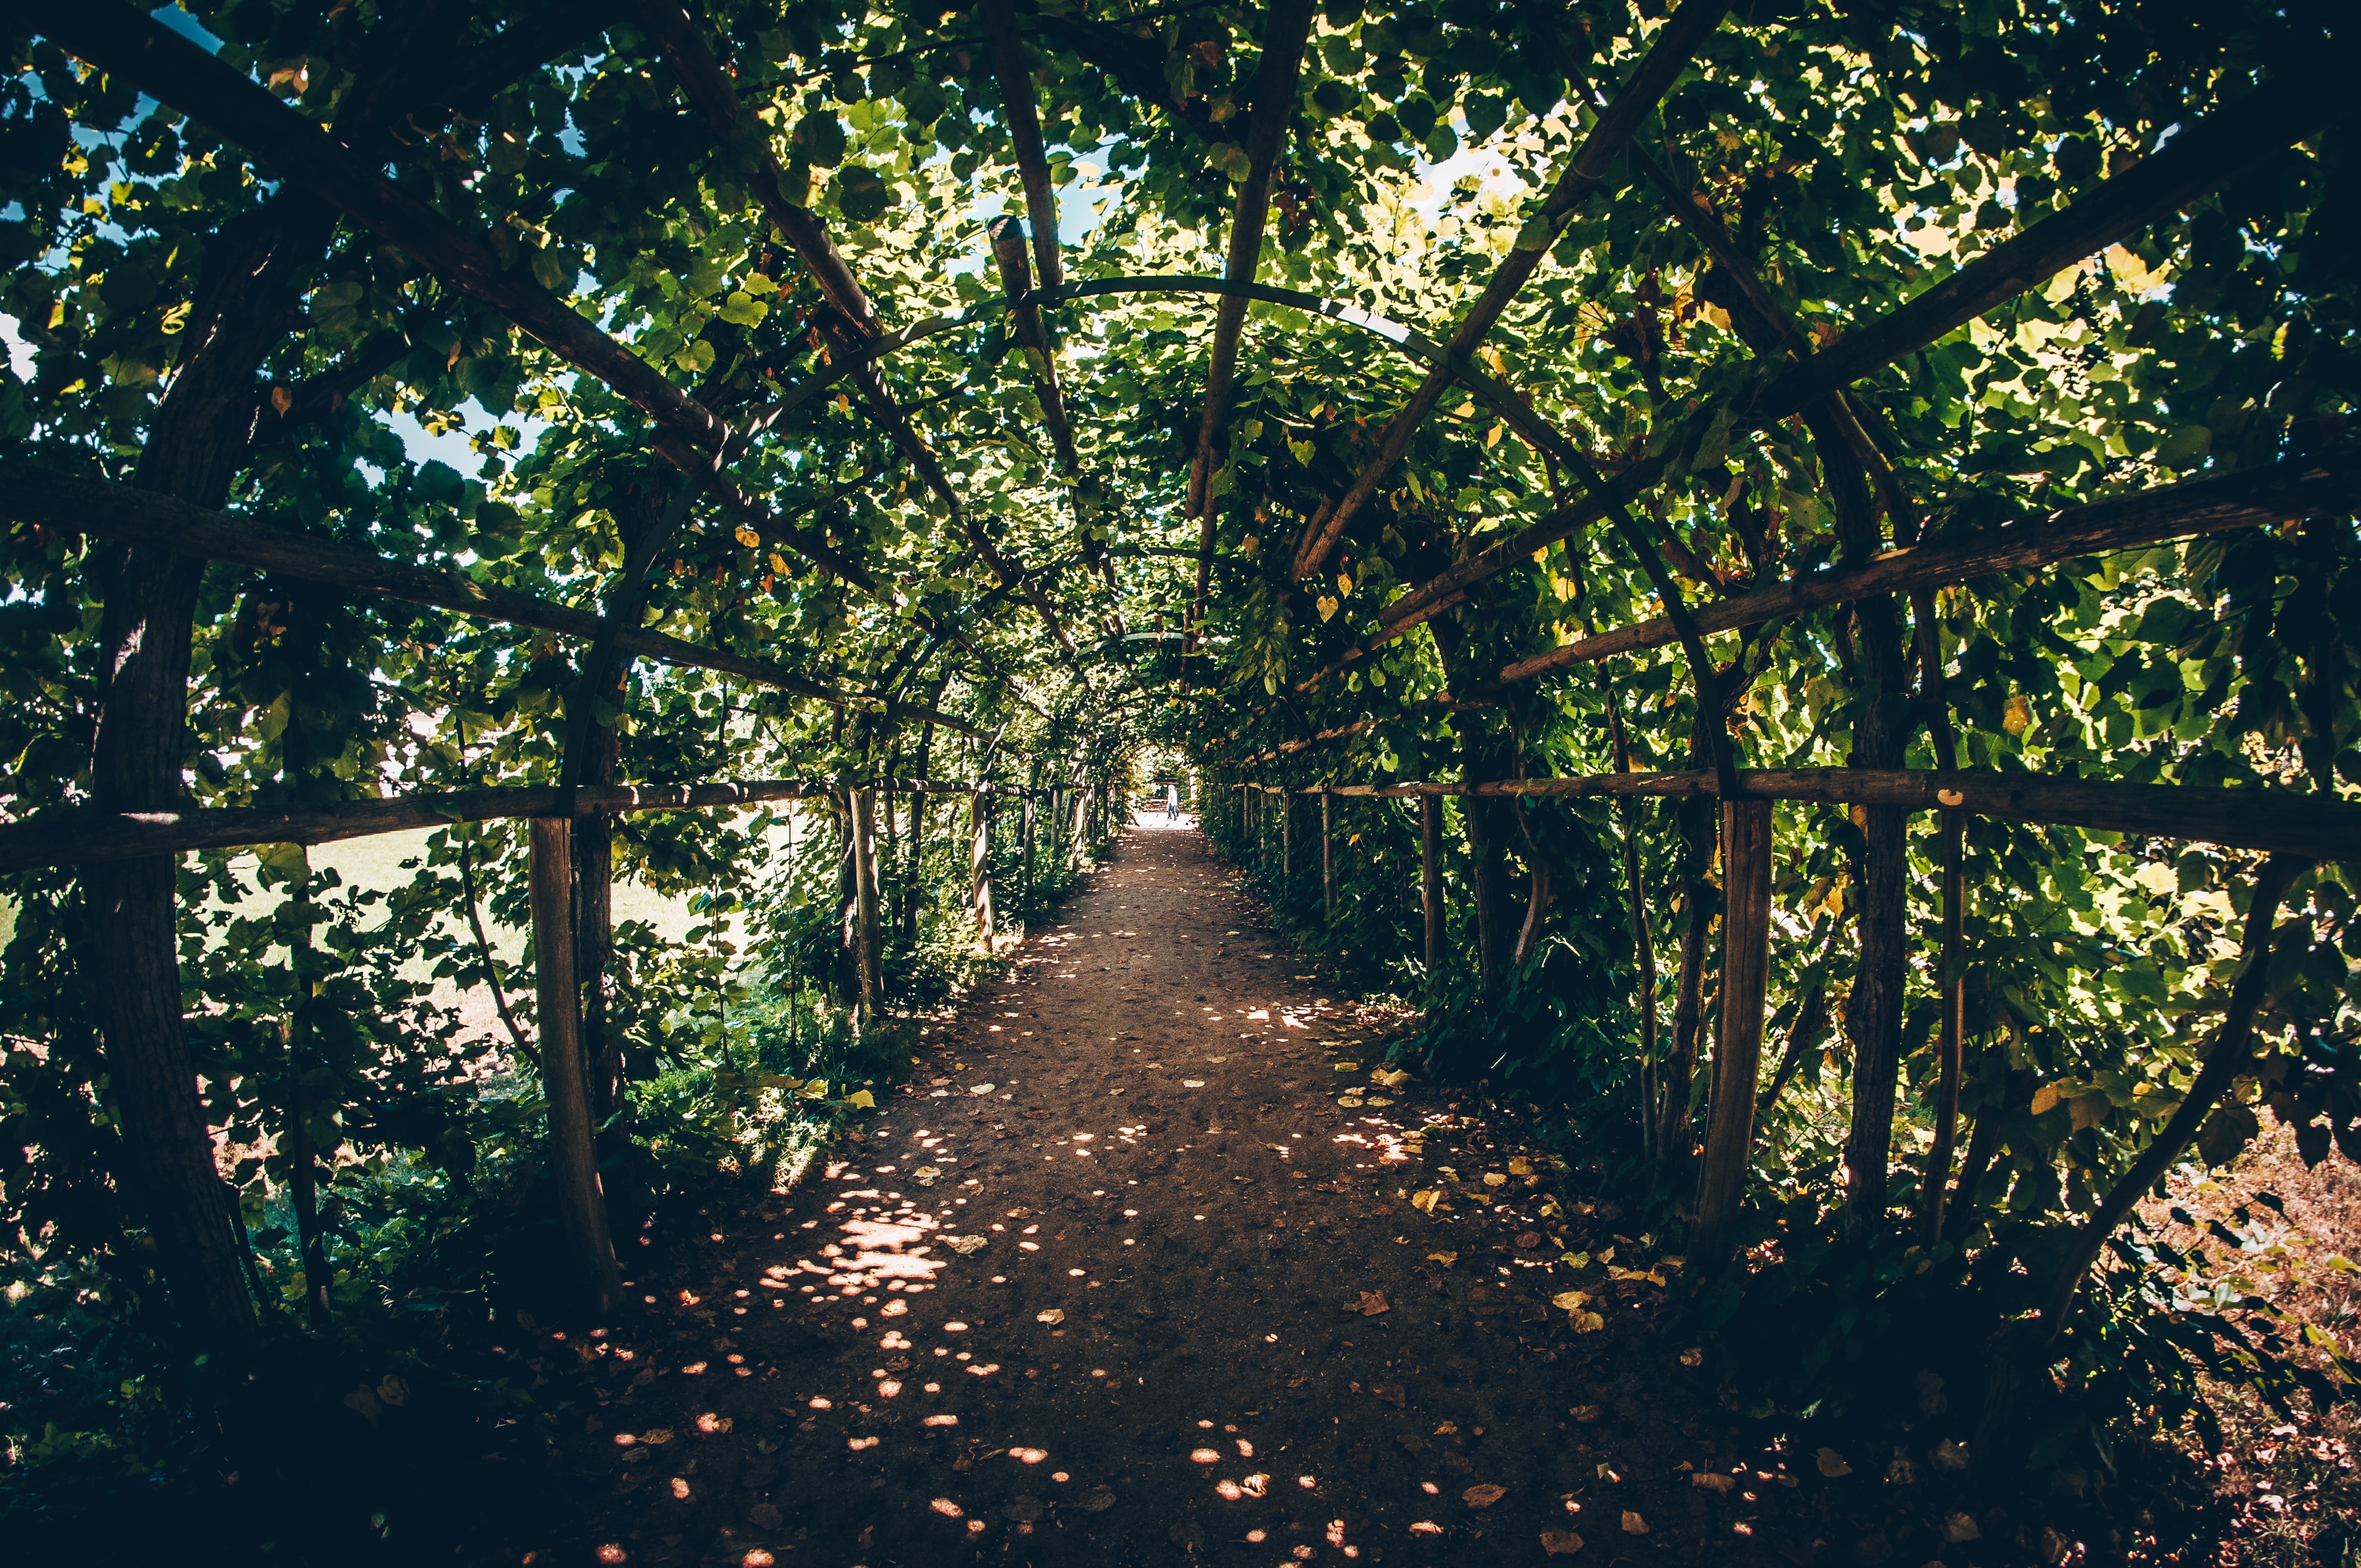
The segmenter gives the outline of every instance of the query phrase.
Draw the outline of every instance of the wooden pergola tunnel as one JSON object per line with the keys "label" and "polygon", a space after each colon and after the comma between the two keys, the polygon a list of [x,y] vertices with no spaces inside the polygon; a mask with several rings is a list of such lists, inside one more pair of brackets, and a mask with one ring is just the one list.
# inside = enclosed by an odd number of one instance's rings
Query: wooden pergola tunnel
{"label": "wooden pergola tunnel", "polygon": [[[2167,1172],[2277,1110],[2312,1150],[2361,1148],[2361,993],[2344,958],[2361,849],[2361,479],[2350,21],[2328,7],[2239,5],[2172,29],[2128,5],[2050,15],[1931,4],[1029,4],[868,8],[661,0],[313,7],[16,5],[5,110],[11,373],[0,386],[0,499],[13,572],[0,634],[9,762],[0,870],[26,918],[8,989],[95,1156],[29,1159],[122,1253],[128,1223],[192,1342],[251,1355],[260,1334],[249,1212],[292,1190],[316,1277],[315,1135],[398,1072],[355,1065],[332,1095],[297,1022],[331,963],[302,926],[269,1108],[200,1069],[220,1020],[258,1019],[203,902],[228,885],[218,852],[503,821],[529,824],[500,888],[532,927],[539,1075],[570,1255],[603,1306],[620,1288],[599,1181],[599,1132],[631,1098],[609,1008],[619,878],[679,890],[744,876],[728,815],[798,806],[840,836],[833,908],[863,1029],[896,1012],[904,960],[940,996],[972,981],[901,912],[950,886],[979,961],[1126,825],[1135,760],[1152,750],[1199,772],[1205,833],[1247,885],[1369,992],[1422,997],[1428,1038],[1492,1039],[1513,980],[1542,986],[1558,938],[1584,1016],[1520,1058],[1545,1098],[1574,1062],[1701,1277],[1739,1290],[1763,1256],[1758,1171],[1781,1163],[1844,1246],[1919,1245],[1956,1274],[2022,1221],[2058,1244],[2031,1311],[2056,1343],[2109,1241]],[[1356,899],[1352,836],[1381,824],[1390,903]],[[462,899],[422,871],[414,899],[478,923],[479,861],[461,860]],[[384,1061],[421,1056],[371,997]],[[1841,1119],[1840,1157],[1796,1152]]]}

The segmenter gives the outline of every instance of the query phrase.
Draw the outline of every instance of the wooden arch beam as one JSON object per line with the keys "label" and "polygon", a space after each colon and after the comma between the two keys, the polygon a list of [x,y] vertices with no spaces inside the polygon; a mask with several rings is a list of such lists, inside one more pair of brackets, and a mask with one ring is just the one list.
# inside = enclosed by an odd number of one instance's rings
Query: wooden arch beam
{"label": "wooden arch beam", "polygon": [[[389,180],[324,127],[185,38],[118,0],[45,6],[37,28],[60,48],[197,121],[276,170],[286,182],[326,203],[463,291],[490,306],[568,364],[601,381],[659,424],[658,454],[676,467],[703,477],[725,507],[748,521],[769,515],[712,470],[731,442],[730,428],[634,353],[502,255],[490,237],[466,232]],[[866,569],[821,542],[784,533],[777,542],[863,588],[876,587]]]}

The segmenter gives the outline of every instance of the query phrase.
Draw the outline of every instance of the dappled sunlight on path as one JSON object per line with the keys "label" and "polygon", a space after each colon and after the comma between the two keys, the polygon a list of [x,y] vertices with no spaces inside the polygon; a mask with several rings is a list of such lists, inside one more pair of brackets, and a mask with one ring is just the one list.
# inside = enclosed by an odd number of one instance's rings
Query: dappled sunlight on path
{"label": "dappled sunlight on path", "polygon": [[1686,1483],[1717,1465],[1710,1439],[1666,1453],[1593,1445],[1602,1398],[1637,1409],[1653,1397],[1609,1349],[1653,1321],[1673,1259],[1648,1264],[1649,1238],[1592,1236],[1614,1213],[1560,1214],[1544,1157],[1383,1064],[1384,1036],[1408,1020],[1339,1003],[1297,972],[1187,822],[1167,828],[1160,810],[1137,825],[1055,927],[1027,942],[1011,974],[925,1031],[913,1080],[803,1189],[725,1220],[638,1287],[662,1318],[617,1334],[672,1347],[588,1351],[577,1450],[605,1468],[598,1507],[556,1562],[603,1547],[622,1561],[674,1563],[1186,1563],[1510,1561],[1572,1550],[1584,1531],[1661,1560],[1678,1539],[1741,1545],[1756,1495]]}

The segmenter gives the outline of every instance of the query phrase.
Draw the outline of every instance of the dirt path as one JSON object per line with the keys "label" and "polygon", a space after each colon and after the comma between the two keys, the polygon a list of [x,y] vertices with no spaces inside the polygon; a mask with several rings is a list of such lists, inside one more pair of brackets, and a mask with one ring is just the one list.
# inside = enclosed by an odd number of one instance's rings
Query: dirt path
{"label": "dirt path", "polygon": [[[1645,1494],[1600,1480],[1597,1398],[1639,1420],[1664,1371],[1611,1376],[1613,1332],[1581,1335],[1548,1298],[1576,1284],[1558,1252],[1588,1234],[1546,1215],[1527,1161],[1430,1093],[1368,1086],[1363,1021],[1291,968],[1194,832],[1157,817],[1134,828],[1054,929],[1027,942],[1017,970],[928,1034],[928,1059],[854,1152],[774,1207],[716,1218],[703,1254],[640,1284],[666,1313],[586,1348],[568,1448],[611,1476],[603,1504],[540,1560],[722,1563],[900,1564],[1537,1561],[1582,1534],[1592,1560],[1686,1561],[1681,1544],[1730,1547],[1736,1498],[1688,1486],[1687,1462],[1710,1468],[1715,1446],[1654,1415]],[[1621,1509],[1659,1509],[1651,1538],[1621,1533]],[[1637,1332],[1647,1308],[1607,1299],[1616,1327]],[[1445,1201],[1432,1216],[1409,1200],[1439,1189]]]}

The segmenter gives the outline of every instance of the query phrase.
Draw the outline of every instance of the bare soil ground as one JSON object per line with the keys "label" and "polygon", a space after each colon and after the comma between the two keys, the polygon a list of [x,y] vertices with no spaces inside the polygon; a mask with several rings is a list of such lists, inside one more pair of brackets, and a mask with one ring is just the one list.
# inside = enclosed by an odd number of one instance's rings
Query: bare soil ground
{"label": "bare soil ground", "polygon": [[2345,1430],[2282,1432],[2211,1475],[2175,1443],[2151,1445],[2111,1517],[2134,1522],[2083,1541],[2039,1529],[2046,1505],[2026,1497],[1961,1530],[1963,1499],[1912,1434],[1849,1458],[1733,1412],[1725,1369],[1657,1328],[1681,1275],[1603,1201],[1583,1201],[1502,1112],[1461,1092],[1372,1080],[1397,1018],[1345,1005],[1299,972],[1187,822],[1169,830],[1157,816],[1134,827],[1052,928],[1027,940],[1010,974],[928,1025],[910,1083],[801,1188],[659,1223],[629,1244],[639,1316],[594,1332],[524,1328],[506,1354],[559,1424],[525,1533],[482,1546],[481,1563],[851,1565],[1529,1563],[1565,1554],[1600,1564],[1971,1564],[2120,1562],[2296,1563],[2350,1494]]}

